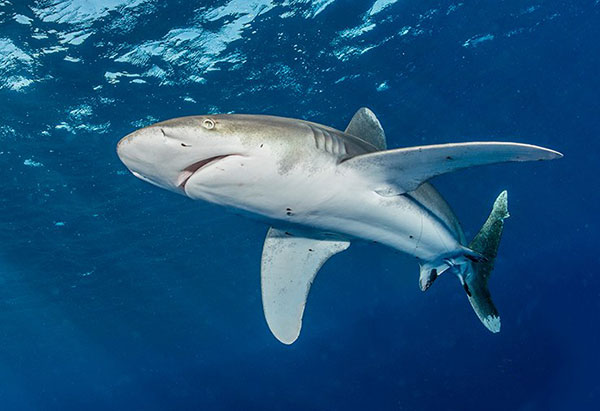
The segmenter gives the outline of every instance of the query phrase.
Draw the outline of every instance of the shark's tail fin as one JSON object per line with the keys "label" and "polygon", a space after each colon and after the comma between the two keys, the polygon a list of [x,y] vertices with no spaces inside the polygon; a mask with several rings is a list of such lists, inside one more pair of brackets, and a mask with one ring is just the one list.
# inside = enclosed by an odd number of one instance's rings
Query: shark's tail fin
{"label": "shark's tail fin", "polygon": [[468,297],[470,303],[480,320],[491,332],[496,333],[500,331],[500,318],[497,310],[492,301],[488,286],[488,279],[493,268],[503,229],[504,221],[509,215],[507,201],[507,192],[503,191],[494,202],[493,208],[488,218],[478,233],[470,243],[469,248],[484,257],[476,261],[472,260],[463,274],[459,276]]}

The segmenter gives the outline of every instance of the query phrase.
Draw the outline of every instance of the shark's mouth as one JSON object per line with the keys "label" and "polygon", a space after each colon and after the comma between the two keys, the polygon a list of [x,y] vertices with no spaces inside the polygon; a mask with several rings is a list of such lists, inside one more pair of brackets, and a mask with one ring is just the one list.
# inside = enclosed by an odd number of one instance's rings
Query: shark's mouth
{"label": "shark's mouth", "polygon": [[219,161],[225,158],[230,156],[231,154],[223,155],[211,157],[194,163],[183,169],[178,178],[177,185],[179,188],[185,191],[185,187],[188,181],[194,174],[202,169]]}

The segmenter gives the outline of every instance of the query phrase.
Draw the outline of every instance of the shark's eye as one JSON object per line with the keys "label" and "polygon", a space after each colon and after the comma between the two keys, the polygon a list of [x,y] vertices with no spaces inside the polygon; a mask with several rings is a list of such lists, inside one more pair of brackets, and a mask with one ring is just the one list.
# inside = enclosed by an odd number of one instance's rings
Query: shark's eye
{"label": "shark's eye", "polygon": [[207,119],[209,118],[202,120],[202,126],[207,129],[213,129],[215,126],[215,122],[211,119]]}

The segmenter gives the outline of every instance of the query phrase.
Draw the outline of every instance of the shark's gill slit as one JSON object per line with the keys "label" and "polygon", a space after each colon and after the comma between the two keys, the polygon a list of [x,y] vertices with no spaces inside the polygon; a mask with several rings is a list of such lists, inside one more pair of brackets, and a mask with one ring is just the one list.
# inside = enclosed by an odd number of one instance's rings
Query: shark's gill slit
{"label": "shark's gill slit", "polygon": [[177,184],[181,189],[185,189],[185,186],[188,181],[194,174],[200,170],[205,167],[221,160],[234,154],[231,154],[216,156],[205,159],[195,162],[183,169],[179,177]]}

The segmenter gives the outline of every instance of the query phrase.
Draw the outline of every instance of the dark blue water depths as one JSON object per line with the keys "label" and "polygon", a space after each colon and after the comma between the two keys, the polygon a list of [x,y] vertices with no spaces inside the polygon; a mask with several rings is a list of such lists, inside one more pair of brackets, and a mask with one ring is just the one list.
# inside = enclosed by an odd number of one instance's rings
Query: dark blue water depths
{"label": "dark blue water depths", "polygon": [[[596,409],[599,399],[600,283],[598,279],[600,88],[600,4],[595,0],[468,2],[428,1],[249,1],[57,0],[38,1],[0,0],[0,393],[2,410],[129,409],[262,409],[535,410]],[[376,245],[357,244],[327,263],[312,286],[301,338],[289,348],[273,339],[262,316],[258,265],[266,226],[145,184],[128,174],[114,153],[117,140],[134,129],[161,119],[210,112],[263,113],[309,119],[342,129],[359,106],[372,107],[384,125],[390,147],[477,140],[511,140],[548,146],[566,154],[562,161],[491,166],[454,173],[434,180],[472,237],[483,222],[497,193],[508,188],[510,214],[490,286],[503,320],[502,333],[493,336],[477,321],[456,278],[442,277],[425,295],[418,290],[418,268],[413,259]]]}

